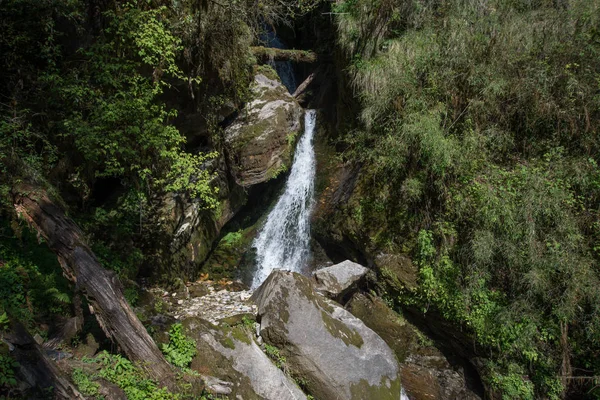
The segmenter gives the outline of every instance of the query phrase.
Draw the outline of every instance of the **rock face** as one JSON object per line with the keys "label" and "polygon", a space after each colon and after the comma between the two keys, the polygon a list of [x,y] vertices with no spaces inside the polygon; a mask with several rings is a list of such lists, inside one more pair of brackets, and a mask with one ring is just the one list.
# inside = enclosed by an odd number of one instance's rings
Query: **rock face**
{"label": "rock face", "polygon": [[267,181],[291,166],[295,139],[301,128],[302,109],[298,103],[288,92],[276,75],[264,71],[255,76],[252,88],[254,99],[248,103],[231,125],[225,130],[225,142],[229,160],[236,182],[240,185],[246,187]]}
{"label": "rock face", "polygon": [[185,319],[182,324],[186,335],[196,340],[198,355],[192,360],[191,368],[201,374],[209,390],[218,395],[226,395],[233,399],[254,400],[262,399],[273,400],[305,400],[306,397],[293,381],[274,365],[253,340],[245,327],[241,325],[227,328],[215,326],[206,321],[195,318]]}
{"label": "rock face", "polygon": [[373,296],[355,293],[347,305],[347,309],[360,319],[370,328],[377,332],[395,352],[400,362],[403,389],[411,400],[478,400],[482,398],[477,393],[477,379],[473,379],[465,370],[464,364],[457,360],[451,360],[438,350],[429,339],[414,326],[392,310],[381,300]]}
{"label": "rock face", "polygon": [[156,211],[158,225],[162,227],[166,236],[157,240],[168,244],[166,251],[170,257],[161,263],[155,262],[162,267],[158,274],[163,277],[181,277],[194,278],[198,265],[204,262],[210,251],[213,241],[219,236],[221,228],[230,220],[246,201],[246,195],[243,189],[229,178],[228,167],[223,155],[206,166],[209,171],[215,174],[213,182],[219,190],[218,195],[220,202],[218,209],[205,209],[200,201],[177,194],[171,193],[165,195],[160,201],[160,208]]}
{"label": "rock face", "polygon": [[357,288],[359,284],[364,278],[369,270],[357,263],[347,260],[338,264],[315,271],[313,276],[317,282],[316,289],[323,293],[328,297],[334,300],[342,298]]}
{"label": "rock face", "polygon": [[395,356],[389,347],[378,335],[350,313],[334,303],[316,293],[310,280],[296,273],[275,270],[252,296],[258,307],[258,315],[260,323],[260,334],[266,342],[279,348],[286,359],[287,366],[295,377],[301,381],[310,394],[319,399],[351,399],[372,400],[401,399],[400,371]]}

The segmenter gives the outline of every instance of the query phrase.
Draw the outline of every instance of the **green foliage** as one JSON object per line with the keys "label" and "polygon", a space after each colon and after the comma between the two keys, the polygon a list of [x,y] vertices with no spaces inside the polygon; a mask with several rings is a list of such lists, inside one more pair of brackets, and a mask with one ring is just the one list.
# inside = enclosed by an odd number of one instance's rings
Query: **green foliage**
{"label": "green foliage", "polygon": [[[494,361],[486,379],[507,398],[559,398],[564,390],[559,376],[567,366],[592,375],[600,375],[598,318],[600,294],[598,236],[600,197],[598,182],[599,77],[598,1],[574,1],[564,8],[557,2],[457,2],[453,3],[351,0],[335,4],[338,42],[348,57],[348,76],[361,110],[359,120],[341,138],[346,157],[363,165],[355,193],[343,213],[349,233],[364,249],[411,253],[418,267],[419,286],[414,290],[403,289],[396,301],[437,313],[471,335],[478,347]],[[560,338],[565,336],[573,351],[569,354]]]}
{"label": "green foliage", "polygon": [[36,317],[55,314],[68,315],[70,311],[71,291],[69,283],[62,275],[62,270],[59,265],[54,254],[50,252],[45,244],[38,244],[35,235],[27,230],[22,231],[20,238],[16,237],[10,228],[2,224],[0,230],[0,282],[0,315],[8,314],[25,323],[32,323]]}
{"label": "green foliage", "polygon": [[119,386],[125,393],[129,400],[175,400],[180,399],[179,395],[171,393],[164,387],[159,387],[157,383],[147,378],[143,372],[128,360],[119,355],[114,355],[104,352],[97,356],[96,360],[102,367],[98,376],[107,380]]}
{"label": "green foliage", "polygon": [[250,330],[254,329],[255,325],[255,321],[251,319],[246,316],[245,315],[242,319],[242,322],[243,326]]}
{"label": "green foliage", "polygon": [[75,368],[71,375],[73,381],[81,393],[86,396],[97,396],[99,388],[99,384],[92,381],[90,377],[86,372],[79,368]]}
{"label": "green foliage", "polygon": [[276,347],[265,343],[264,346],[264,350],[268,357],[272,359],[277,367],[283,370],[285,368],[287,359],[281,354],[279,349]]}
{"label": "green foliage", "polygon": [[[180,39],[176,38],[169,28],[165,7],[143,10],[130,3],[122,9],[108,12],[106,17],[110,23],[104,39],[87,49],[81,49],[80,53],[86,61],[80,68],[69,69],[69,76],[59,70],[45,75],[43,79],[53,85],[56,101],[64,102],[70,111],[65,116],[62,136],[67,140],[71,140],[85,160],[78,172],[90,182],[99,177],[126,177],[137,187],[147,190],[175,191],[188,193],[192,196],[201,198],[207,206],[215,207],[214,190],[210,185],[210,174],[200,167],[209,159],[215,157],[214,153],[206,155],[185,153],[182,148],[185,139],[170,122],[176,115],[176,110],[170,110],[158,99],[171,84],[167,79],[182,79],[184,75],[176,63],[176,56],[182,49]],[[139,73],[144,69],[152,70],[152,75]]]}
{"label": "green foliage", "polygon": [[534,392],[534,387],[531,381],[524,380],[524,371],[518,365],[510,364],[508,368],[508,373],[504,374],[493,374],[490,382],[493,387],[501,392],[503,400],[521,399],[526,400],[531,400],[535,399]]}
{"label": "green foliage", "polygon": [[0,331],[5,331],[8,327],[10,322],[6,312],[2,313],[4,314],[0,314]]}
{"label": "green foliage", "polygon": [[172,364],[180,368],[187,368],[190,364],[197,352],[196,348],[196,344],[194,340],[187,338],[183,332],[182,324],[178,323],[173,325],[172,325],[169,331],[169,343],[162,345],[161,349],[164,354],[166,359]]}
{"label": "green foliage", "polygon": [[0,388],[5,388],[17,386],[17,382],[15,376],[15,370],[18,366],[17,362],[9,356],[4,355],[0,354]]}

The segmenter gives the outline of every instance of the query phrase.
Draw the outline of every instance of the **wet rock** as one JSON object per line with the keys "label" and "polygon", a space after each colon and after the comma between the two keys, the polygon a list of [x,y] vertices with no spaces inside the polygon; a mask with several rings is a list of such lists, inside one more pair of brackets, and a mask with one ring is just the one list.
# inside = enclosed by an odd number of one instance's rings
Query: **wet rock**
{"label": "wet rock", "polygon": [[402,384],[404,389],[411,400],[470,400],[482,399],[477,393],[477,378],[469,376],[460,360],[450,360],[434,346],[424,333],[392,310],[380,299],[374,296],[357,293],[352,298],[347,305],[348,310],[381,336],[394,351],[400,361]]}
{"label": "wet rock", "polygon": [[275,270],[254,294],[253,298],[258,306],[258,316],[261,326],[259,331],[265,342],[278,347],[286,358],[286,364],[293,374],[303,381],[309,393],[318,399],[375,399],[380,400],[399,399],[401,394],[399,367],[393,352],[378,335],[350,313],[324,297],[316,293],[310,280],[298,274],[285,271]]}
{"label": "wet rock", "polygon": [[270,180],[284,170],[291,166],[295,137],[301,129],[301,121],[302,109],[298,103],[289,93],[283,84],[274,76],[267,77],[264,73],[257,73],[252,86],[253,100],[248,102],[240,114],[225,131],[225,142],[229,160],[237,184],[246,187]]}
{"label": "wet rock", "polygon": [[245,400],[261,399],[274,400],[305,400],[306,397],[293,381],[274,365],[253,340],[252,335],[244,326],[240,325],[232,327],[218,327],[198,318],[189,318],[182,322],[185,334],[196,341],[198,354],[192,361],[191,368],[205,376],[213,377],[213,381],[207,382],[207,389],[213,390],[215,394],[226,394],[231,398],[241,398]]}
{"label": "wet rock", "polygon": [[369,269],[351,261],[347,260],[338,264],[315,271],[313,275],[317,283],[316,288],[328,297],[335,300],[341,299],[351,292],[357,289],[360,283],[364,278]]}

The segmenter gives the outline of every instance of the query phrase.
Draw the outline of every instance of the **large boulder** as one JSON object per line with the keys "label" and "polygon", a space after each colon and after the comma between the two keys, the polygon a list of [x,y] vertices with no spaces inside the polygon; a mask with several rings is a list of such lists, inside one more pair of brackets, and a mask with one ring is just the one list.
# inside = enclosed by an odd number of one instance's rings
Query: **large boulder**
{"label": "large boulder", "polygon": [[445,355],[435,347],[432,341],[428,337],[412,324],[389,308],[383,301],[374,296],[360,293],[356,293],[348,303],[346,307],[354,315],[359,318],[370,328],[377,332],[395,352],[400,362],[403,389],[411,400],[481,400],[481,387],[478,376],[469,370],[468,365],[465,361]]}
{"label": "large boulder", "polygon": [[213,325],[209,322],[198,318],[187,318],[182,324],[186,335],[196,341],[198,355],[192,360],[191,368],[201,374],[208,390],[217,395],[225,395],[232,399],[255,400],[263,399],[270,400],[306,400],[306,397],[293,381],[277,368],[254,341],[250,332],[242,324],[231,327]]}
{"label": "large boulder", "polygon": [[342,299],[352,291],[357,289],[361,281],[363,281],[368,271],[368,269],[357,263],[347,260],[338,264],[315,271],[313,275],[317,283],[316,289],[321,292],[331,299],[338,300]]}
{"label": "large boulder", "polygon": [[378,335],[358,319],[335,303],[316,293],[312,283],[308,278],[295,273],[275,270],[252,296],[257,305],[260,324],[260,335],[268,344],[278,347],[286,360],[287,367],[308,392],[317,399],[362,400],[374,399],[381,400],[391,399],[398,400],[401,396],[400,373],[397,361],[391,349]]}
{"label": "large boulder", "polygon": [[253,100],[247,103],[235,120],[225,129],[225,142],[227,153],[235,180],[240,185],[246,187],[267,181],[276,176],[281,172],[288,169],[291,165],[295,140],[301,129],[301,123],[302,109],[296,100],[290,94],[274,72],[264,67],[256,75],[252,86]]}

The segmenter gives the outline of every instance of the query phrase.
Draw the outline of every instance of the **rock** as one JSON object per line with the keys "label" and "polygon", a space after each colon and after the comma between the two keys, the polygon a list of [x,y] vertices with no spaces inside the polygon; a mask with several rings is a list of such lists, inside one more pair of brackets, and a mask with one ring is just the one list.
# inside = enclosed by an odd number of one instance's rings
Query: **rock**
{"label": "rock", "polygon": [[54,349],[58,347],[63,344],[69,344],[71,341],[78,333],[81,330],[83,321],[76,317],[72,317],[65,321],[60,327],[58,332],[54,336],[44,343],[44,347]]}
{"label": "rock", "polygon": [[303,383],[309,393],[319,399],[357,399],[397,400],[401,397],[400,371],[394,353],[381,338],[358,319],[344,309],[322,296],[316,293],[310,280],[298,274],[285,271],[275,270],[252,296],[258,307],[258,315],[261,326],[260,333],[266,343],[278,347],[287,360],[286,365]]}
{"label": "rock", "polygon": [[417,268],[407,256],[400,254],[391,254],[379,253],[375,259],[375,267],[381,272],[380,274],[385,283],[397,290],[407,289],[412,290],[417,287]]}
{"label": "rock", "polygon": [[99,379],[96,381],[99,385],[98,394],[102,396],[107,399],[116,400],[127,400],[127,397],[124,391],[116,385],[104,379]]}
{"label": "rock", "polygon": [[383,301],[376,297],[359,293],[355,293],[345,307],[355,316],[363,321],[366,325],[377,333],[390,347],[395,353],[401,364],[417,347],[415,328],[387,306]]}
{"label": "rock", "polygon": [[369,269],[351,261],[347,260],[341,263],[315,271],[313,275],[317,283],[316,289],[323,293],[328,297],[335,300],[341,299],[352,291],[357,289],[359,284],[363,280]]}
{"label": "rock", "polygon": [[474,400],[482,398],[477,394],[478,390],[477,377],[470,376],[465,370],[464,364],[457,360],[451,361],[432,344],[424,333],[388,307],[382,300],[373,296],[356,293],[348,303],[347,308],[370,328],[379,334],[394,351],[400,361],[403,388],[411,400]]}
{"label": "rock", "polygon": [[212,393],[216,395],[227,395],[231,394],[232,390],[233,383],[221,380],[217,378],[205,375],[201,375],[201,376],[205,383],[207,390]]}
{"label": "rock", "polygon": [[44,339],[37,333],[33,336],[34,339],[38,345],[42,345],[44,343]]}
{"label": "rock", "polygon": [[293,381],[275,366],[252,339],[250,334],[243,325],[239,325],[232,327],[219,327],[198,318],[188,318],[182,322],[185,334],[196,341],[198,355],[192,360],[191,368],[201,374],[215,379],[216,385],[207,384],[208,389],[213,388],[215,395],[219,392],[229,391],[228,396],[233,399],[240,398],[247,400],[259,399],[276,400],[305,400],[306,397]]}
{"label": "rock", "polygon": [[243,188],[237,184],[231,179],[225,156],[221,155],[206,166],[207,171],[216,175],[212,183],[219,189],[218,198],[220,202],[218,211],[207,209],[201,200],[169,192],[158,201],[160,205],[156,213],[157,217],[157,225],[161,227],[165,235],[171,240],[156,244],[166,246],[165,256],[157,260],[157,266],[151,271],[158,276],[162,275],[162,279],[176,277],[195,278],[198,267],[204,262],[210,252],[214,240],[218,238],[221,228],[230,220],[246,201],[246,194]]}
{"label": "rock", "polygon": [[274,76],[268,77],[264,73],[259,73],[255,76],[252,88],[254,96],[252,101],[248,102],[240,114],[225,131],[225,143],[229,160],[235,180],[239,185],[246,187],[266,182],[291,166],[295,139],[301,128],[302,109],[298,103],[289,93],[283,84]]}
{"label": "rock", "polygon": [[99,345],[94,337],[91,333],[88,333],[85,338],[85,342],[79,345],[76,350],[76,355],[81,358],[82,357],[93,357],[97,352],[99,348]]}
{"label": "rock", "polygon": [[189,290],[190,296],[191,298],[202,297],[208,294],[209,292],[207,285],[200,283],[195,283],[190,286]]}

